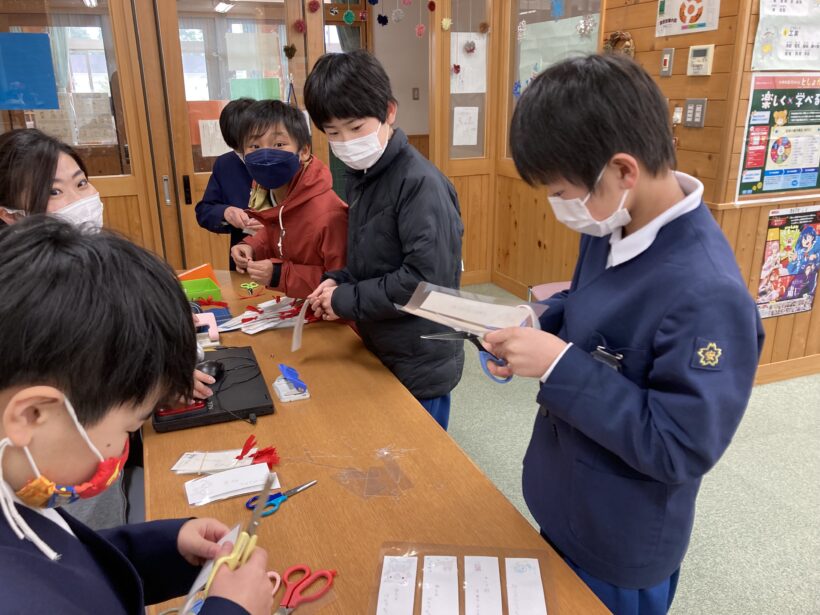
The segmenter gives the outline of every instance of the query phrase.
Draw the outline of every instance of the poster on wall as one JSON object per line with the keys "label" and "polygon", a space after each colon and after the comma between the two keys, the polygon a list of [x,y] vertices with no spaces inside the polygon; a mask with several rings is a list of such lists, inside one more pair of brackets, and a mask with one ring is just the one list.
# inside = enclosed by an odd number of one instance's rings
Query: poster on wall
{"label": "poster on wall", "polygon": [[820,65],[820,3],[816,0],[760,0],[760,17],[753,50],[752,71],[777,70],[816,70]]}
{"label": "poster on wall", "polygon": [[763,196],[767,193],[803,191],[819,191],[818,171],[820,167],[820,73],[753,74],[741,165],[738,175],[738,197]]}
{"label": "poster on wall", "polygon": [[658,11],[656,21],[656,37],[691,34],[714,30],[718,28],[720,8],[720,0],[659,0]]}
{"label": "poster on wall", "polygon": [[820,206],[779,209],[770,211],[766,241],[757,299],[758,308],[761,318],[765,318],[810,311],[816,293],[820,252]]}

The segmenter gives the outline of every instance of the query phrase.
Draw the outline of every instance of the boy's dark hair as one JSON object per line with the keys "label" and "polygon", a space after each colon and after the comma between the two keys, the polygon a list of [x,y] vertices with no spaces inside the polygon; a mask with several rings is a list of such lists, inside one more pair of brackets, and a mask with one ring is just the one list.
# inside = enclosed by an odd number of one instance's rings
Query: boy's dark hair
{"label": "boy's dark hair", "polygon": [[279,100],[260,100],[250,105],[243,116],[239,134],[240,149],[244,150],[249,142],[260,137],[272,127],[281,124],[296,143],[299,151],[305,147],[311,147],[311,138],[306,119],[302,111]]}
{"label": "boy's dark hair", "polygon": [[0,390],[15,386],[48,385],[61,389],[75,407],[80,423],[89,428],[99,421],[113,408],[124,403],[139,404],[158,392],[164,402],[191,395],[196,356],[196,342],[190,307],[172,270],[156,256],[121,237],[106,231],[89,234],[51,216],[33,216],[0,230],[0,287],[4,290],[0,307]]}
{"label": "boy's dark hair", "polygon": [[36,129],[15,129],[0,135],[0,206],[22,210],[30,214],[46,213],[47,207],[60,154],[65,153],[74,159],[84,174],[88,176],[87,170],[78,153],[70,146]]}
{"label": "boy's dark hair", "polygon": [[601,170],[614,154],[622,152],[635,156],[653,176],[676,166],[676,158],[665,99],[649,75],[636,63],[622,54],[608,54],[569,59],[548,68],[531,82],[517,103],[511,124],[510,139],[513,158],[519,174],[529,185],[544,184],[562,178],[592,190]]}
{"label": "boy's dark hair", "polygon": [[342,119],[376,117],[382,122],[386,122],[389,102],[397,103],[392,93],[390,81],[383,67],[376,57],[364,50],[357,50],[346,53],[336,53],[326,54],[320,57],[306,80],[304,91],[305,106],[317,127],[324,132],[324,125],[335,119]]}
{"label": "boy's dark hair", "polygon": [[219,119],[219,126],[224,141],[232,150],[240,150],[240,132],[243,116],[247,109],[256,102],[254,99],[243,97],[230,102],[222,109]]}

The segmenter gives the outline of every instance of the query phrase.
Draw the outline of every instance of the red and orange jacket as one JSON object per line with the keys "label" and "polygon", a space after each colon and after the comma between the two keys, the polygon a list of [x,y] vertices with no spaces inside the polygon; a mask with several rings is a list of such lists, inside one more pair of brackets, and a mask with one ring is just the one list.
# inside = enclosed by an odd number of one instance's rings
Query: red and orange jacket
{"label": "red and orange jacket", "polygon": [[[271,259],[275,267],[270,287],[294,298],[305,298],[320,284],[324,272],[341,268],[345,265],[347,246],[348,207],[332,189],[332,178],[329,168],[314,155],[303,169],[299,171],[290,184],[288,194],[283,201],[272,208],[259,212],[248,209],[247,214],[263,223],[263,228],[253,235],[244,239],[243,243],[253,247],[253,260]],[[277,264],[279,271],[277,280]]]}

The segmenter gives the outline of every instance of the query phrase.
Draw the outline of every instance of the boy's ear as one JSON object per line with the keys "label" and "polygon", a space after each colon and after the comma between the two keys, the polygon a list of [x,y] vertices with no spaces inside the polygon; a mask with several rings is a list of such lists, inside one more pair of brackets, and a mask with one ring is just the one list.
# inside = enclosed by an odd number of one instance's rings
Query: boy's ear
{"label": "boy's ear", "polygon": [[311,150],[310,146],[306,145],[298,152],[299,159],[302,164],[306,163],[310,159],[311,155]]}
{"label": "boy's ear", "polygon": [[5,224],[10,225],[14,224],[17,220],[16,216],[7,212],[4,208],[0,208],[0,218]]}
{"label": "boy's ear", "polygon": [[641,170],[641,165],[635,157],[626,153],[617,153],[611,159],[609,164],[614,167],[617,173],[620,188],[625,190],[634,188],[640,176]]}
{"label": "boy's ear", "polygon": [[12,394],[5,406],[2,416],[2,422],[4,433],[11,441],[14,446],[20,447],[29,445],[35,432],[46,423],[55,412],[64,412],[65,404],[65,396],[58,389],[48,386],[31,386],[20,389]]}
{"label": "boy's ear", "polygon": [[395,101],[389,101],[387,109],[387,118],[386,123],[391,126],[395,123],[397,114],[398,106]]}

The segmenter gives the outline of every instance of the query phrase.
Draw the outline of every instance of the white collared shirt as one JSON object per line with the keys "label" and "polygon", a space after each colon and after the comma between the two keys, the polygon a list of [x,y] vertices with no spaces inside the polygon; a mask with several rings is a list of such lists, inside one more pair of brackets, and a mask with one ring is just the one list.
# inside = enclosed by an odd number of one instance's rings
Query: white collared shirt
{"label": "white collared shirt", "polygon": [[674,172],[681,188],[686,196],[680,201],[653,219],[647,224],[626,237],[622,236],[622,228],[615,229],[610,237],[610,250],[607,261],[607,268],[620,265],[636,257],[648,249],[652,244],[661,228],[665,225],[679,217],[697,208],[701,203],[704,189],[703,184],[695,178],[680,172]]}
{"label": "white collared shirt", "polygon": [[[610,250],[607,260],[606,268],[620,265],[638,256],[649,248],[656,238],[658,233],[663,226],[683,215],[697,208],[701,204],[704,189],[703,184],[695,178],[680,172],[675,172],[676,178],[685,196],[682,200],[663,212],[641,228],[626,237],[622,236],[622,228],[617,229],[610,235]],[[573,343],[569,343],[554,360],[540,379],[542,383],[546,382],[558,363]]]}

